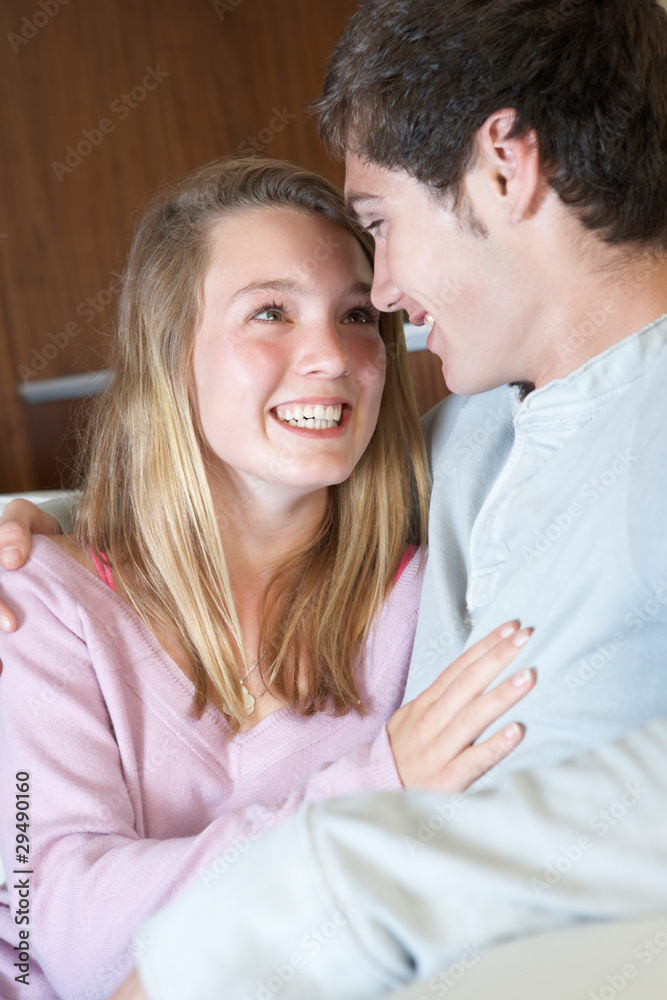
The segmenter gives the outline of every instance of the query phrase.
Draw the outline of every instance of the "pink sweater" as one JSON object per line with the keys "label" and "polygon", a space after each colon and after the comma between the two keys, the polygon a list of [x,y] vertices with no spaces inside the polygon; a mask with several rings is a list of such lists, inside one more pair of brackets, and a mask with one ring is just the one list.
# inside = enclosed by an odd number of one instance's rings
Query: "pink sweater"
{"label": "pink sweater", "polygon": [[134,612],[104,584],[48,539],[37,537],[27,566],[2,579],[19,619],[19,630],[2,642],[3,671],[0,680],[0,845],[10,888],[15,880],[16,826],[13,806],[17,771],[30,772],[30,988],[14,983],[18,931],[9,909],[18,907],[18,889],[0,889],[0,989],[3,1000],[54,997],[93,1000],[109,996],[134,965],[131,941],[135,928],[192,880],[224,877],[224,868],[249,849],[259,833],[295,811],[300,804],[372,788],[401,788],[384,724],[402,701],[414,638],[422,578],[414,558],[391,593],[356,664],[366,715],[301,717],[285,706],[232,740],[226,720],[209,705],[198,722],[191,715],[193,686]]}

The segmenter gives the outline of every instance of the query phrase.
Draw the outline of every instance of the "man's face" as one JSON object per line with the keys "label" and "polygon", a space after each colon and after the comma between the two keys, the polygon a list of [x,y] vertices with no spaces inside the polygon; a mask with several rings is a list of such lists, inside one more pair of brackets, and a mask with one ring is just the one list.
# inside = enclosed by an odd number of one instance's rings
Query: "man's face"
{"label": "man's face", "polygon": [[347,156],[345,191],[350,212],[375,236],[376,248],[372,301],[382,311],[406,310],[412,323],[422,324],[429,315],[435,322],[427,343],[430,350],[441,358],[445,381],[453,392],[472,395],[511,381],[529,381],[534,365],[535,336],[526,261],[514,229],[503,213],[502,200],[494,197],[492,181],[482,168],[473,168],[466,177],[466,196],[455,210],[449,197],[440,197],[403,171],[394,171],[368,163],[351,154]]}

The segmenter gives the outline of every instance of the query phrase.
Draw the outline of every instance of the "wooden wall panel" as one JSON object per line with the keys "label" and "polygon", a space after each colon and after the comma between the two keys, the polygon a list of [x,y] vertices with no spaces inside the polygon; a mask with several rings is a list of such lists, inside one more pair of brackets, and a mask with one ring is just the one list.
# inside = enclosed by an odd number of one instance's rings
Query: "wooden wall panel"
{"label": "wooden wall panel", "polygon": [[0,429],[4,430],[0,452],[0,492],[60,485],[60,473],[54,459],[73,407],[61,404],[27,407],[17,396],[16,385],[23,378],[47,378],[104,367],[113,308],[115,276],[122,264],[137,211],[157,185],[219,155],[245,149],[250,141],[266,154],[288,158],[342,181],[342,167],[330,162],[316,136],[315,122],[306,116],[306,104],[319,95],[326,59],[356,5],[353,0],[99,0],[44,0],[43,6],[20,0],[4,0],[0,8],[0,105],[6,142],[0,165],[0,320]]}
{"label": "wooden wall panel", "polygon": [[409,359],[411,371],[416,393],[418,407],[421,415],[425,413],[448,394],[442,373],[442,364],[439,357],[425,350],[409,354]]}

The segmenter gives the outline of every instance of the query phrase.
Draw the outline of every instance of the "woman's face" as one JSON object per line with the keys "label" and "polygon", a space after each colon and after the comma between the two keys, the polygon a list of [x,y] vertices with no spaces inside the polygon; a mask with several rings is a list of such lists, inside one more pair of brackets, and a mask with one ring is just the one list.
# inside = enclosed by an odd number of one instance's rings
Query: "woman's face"
{"label": "woman's face", "polygon": [[200,424],[206,444],[208,460],[256,493],[259,485],[296,494],[310,493],[347,479],[367,447],[377,422],[385,376],[385,352],[378,326],[379,315],[370,302],[372,270],[355,236],[325,218],[281,208],[242,211],[217,223],[213,235],[212,264],[205,280],[203,319],[194,348],[193,373]]}

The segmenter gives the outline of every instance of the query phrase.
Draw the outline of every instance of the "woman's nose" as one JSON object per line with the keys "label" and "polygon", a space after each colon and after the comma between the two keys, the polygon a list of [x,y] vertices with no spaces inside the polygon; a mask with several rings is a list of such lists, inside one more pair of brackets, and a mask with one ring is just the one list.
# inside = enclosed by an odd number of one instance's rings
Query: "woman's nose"
{"label": "woman's nose", "polygon": [[345,339],[332,320],[324,320],[312,326],[304,335],[301,348],[295,366],[298,374],[307,375],[315,375],[325,378],[337,378],[350,373],[350,360]]}

